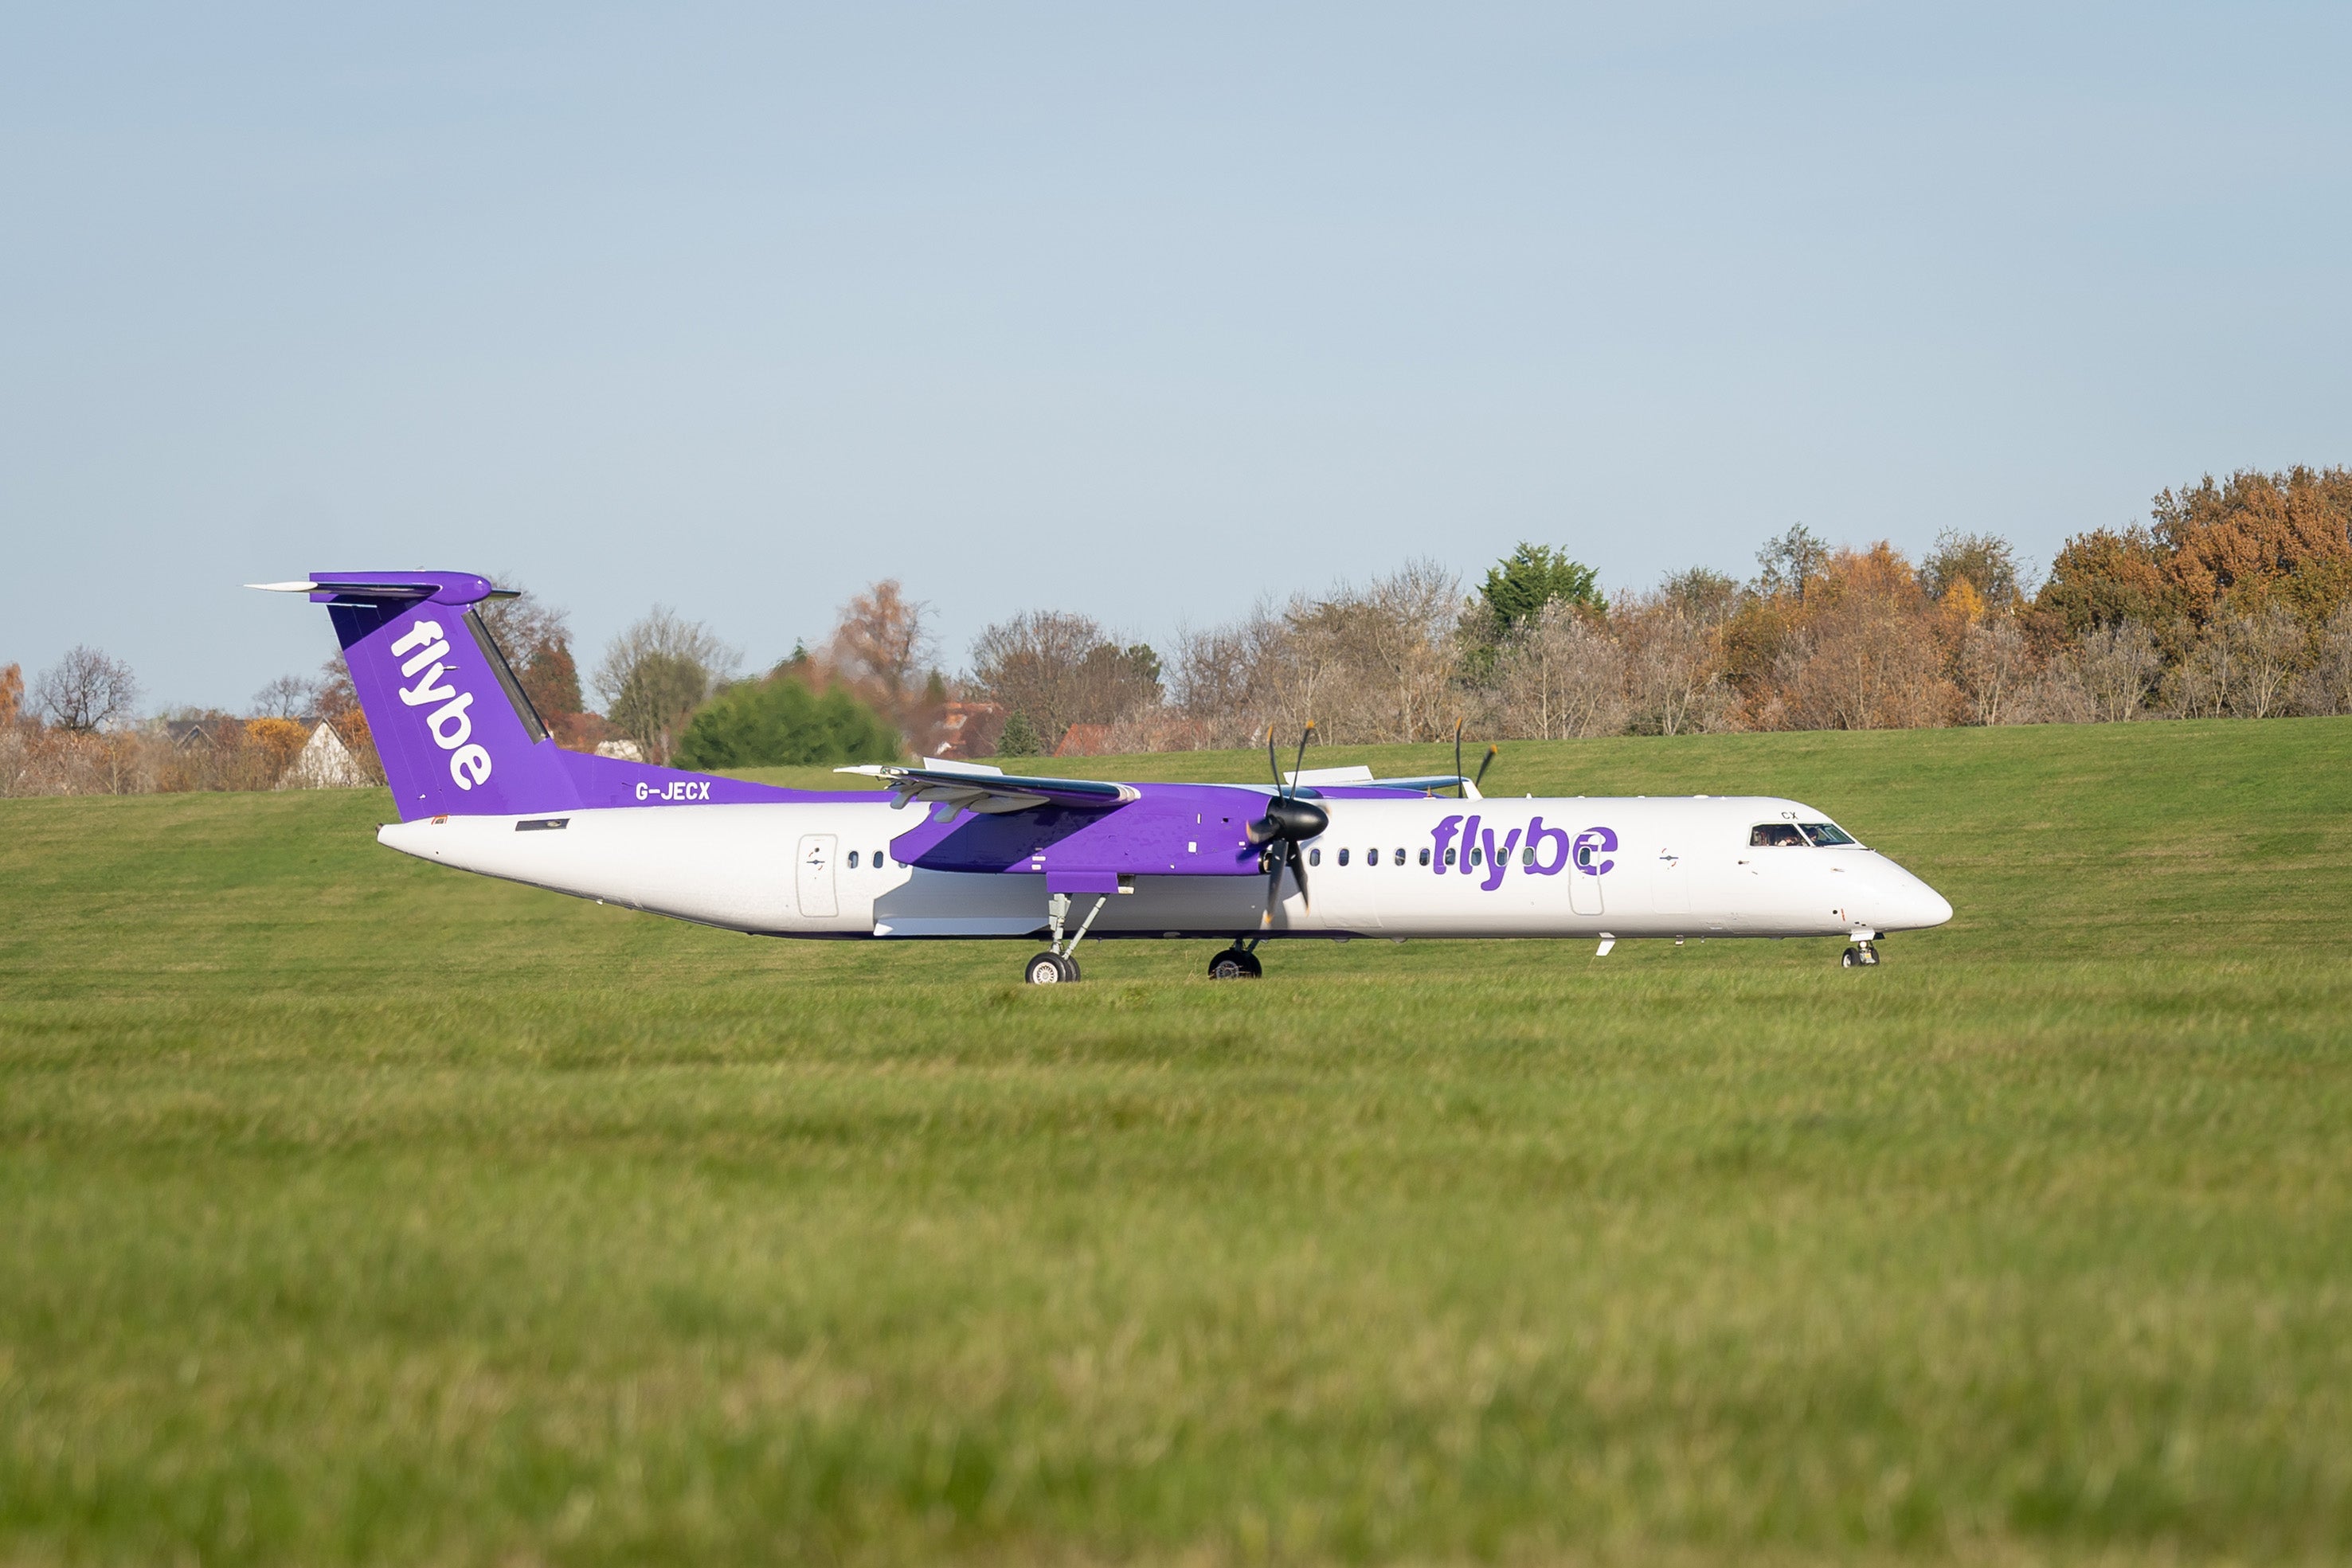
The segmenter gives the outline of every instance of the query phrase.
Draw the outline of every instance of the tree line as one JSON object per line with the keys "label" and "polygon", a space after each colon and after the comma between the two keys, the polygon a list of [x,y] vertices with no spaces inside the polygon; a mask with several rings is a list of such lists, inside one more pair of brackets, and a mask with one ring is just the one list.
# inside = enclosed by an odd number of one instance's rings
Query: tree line
{"label": "tree line", "polygon": [[[1694,566],[1644,590],[1603,591],[1594,570],[1550,545],[1523,544],[1471,586],[1437,562],[1414,560],[1372,580],[1261,603],[1232,622],[1181,632],[1165,655],[1078,611],[1025,610],[985,627],[959,674],[943,669],[931,610],[885,579],[843,604],[830,635],[747,677],[740,653],[702,624],[659,605],[612,640],[583,685],[565,612],[528,592],[481,612],[533,706],[559,743],[698,768],[884,760],[901,756],[1123,752],[1238,747],[1313,722],[1329,743],[1441,741],[1461,722],[1495,738],[2341,714],[2352,710],[2352,469],[2297,467],[2204,479],[2156,496],[2146,522],[2073,536],[2038,574],[1998,534],[1949,530],[1916,561],[1886,542],[1834,548],[1801,524],[1763,544],[1747,578]],[[100,651],[77,647],[27,687],[17,666],[0,668],[0,794],[247,787],[278,776],[311,726],[330,723],[363,768],[381,772],[339,655],[310,677],[284,676],[256,695],[247,716],[184,710],[138,721],[136,676]]]}

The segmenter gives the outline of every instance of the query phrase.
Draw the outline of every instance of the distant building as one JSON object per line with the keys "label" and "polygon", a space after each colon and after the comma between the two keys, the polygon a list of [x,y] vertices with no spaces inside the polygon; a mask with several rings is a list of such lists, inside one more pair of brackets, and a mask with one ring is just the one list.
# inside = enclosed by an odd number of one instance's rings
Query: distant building
{"label": "distant building", "polygon": [[1087,757],[1107,755],[1111,752],[1111,726],[1103,724],[1071,724],[1066,730],[1053,755],[1058,757]]}
{"label": "distant building", "polygon": [[965,759],[992,754],[1008,713],[1004,707],[994,703],[952,701],[944,705],[939,727],[939,744],[927,754],[950,759]]}
{"label": "distant building", "polygon": [[163,726],[165,737],[174,749],[183,751],[213,750],[241,746],[244,741],[244,721],[232,717],[221,716],[194,720],[168,720]]}
{"label": "distant building", "polygon": [[312,730],[309,738],[276,784],[277,789],[362,788],[371,781],[330,723],[319,723]]}
{"label": "distant building", "polygon": [[614,739],[597,742],[593,753],[600,757],[640,763],[644,760],[641,749],[635,741],[625,739]]}

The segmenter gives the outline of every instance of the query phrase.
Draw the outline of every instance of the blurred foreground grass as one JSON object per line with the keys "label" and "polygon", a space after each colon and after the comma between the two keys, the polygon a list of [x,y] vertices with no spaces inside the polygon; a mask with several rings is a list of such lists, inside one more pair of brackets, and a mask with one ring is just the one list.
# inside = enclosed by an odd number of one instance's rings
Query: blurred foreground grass
{"label": "blurred foreground grass", "polygon": [[[1259,985],[1202,980],[1206,944],[1092,946],[1082,987],[1024,989],[1011,945],[776,944],[713,933],[427,868],[372,843],[381,794],[0,801],[0,1561],[514,1562],[1027,1560],[2341,1560],[2352,1543],[2352,721],[1743,737],[1509,747],[1494,792],[1790,792],[1825,809],[1951,895],[1953,925],[1891,942],[1880,970],[1838,971],[1834,942],[1580,946],[1524,943],[1273,946]],[[1262,758],[1102,760],[1110,776],[1255,778]],[[1429,749],[1320,757],[1435,767]]]}

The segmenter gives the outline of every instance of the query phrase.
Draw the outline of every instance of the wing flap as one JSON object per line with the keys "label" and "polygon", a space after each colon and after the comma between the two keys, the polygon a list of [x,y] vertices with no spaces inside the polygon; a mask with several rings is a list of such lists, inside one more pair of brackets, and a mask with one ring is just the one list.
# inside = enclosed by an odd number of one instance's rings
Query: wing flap
{"label": "wing flap", "polygon": [[1045,779],[971,772],[931,767],[911,768],[894,765],[863,765],[835,768],[836,772],[850,773],[884,779],[898,798],[894,804],[902,807],[910,801],[936,802],[981,814],[1005,814],[1051,804],[1084,810],[1108,810],[1140,799],[1140,792],[1132,786],[1097,780]]}

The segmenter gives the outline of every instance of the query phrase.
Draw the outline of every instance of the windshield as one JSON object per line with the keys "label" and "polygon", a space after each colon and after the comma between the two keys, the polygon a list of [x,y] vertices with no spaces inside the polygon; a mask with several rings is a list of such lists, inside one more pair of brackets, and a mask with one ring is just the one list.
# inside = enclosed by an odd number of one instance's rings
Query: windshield
{"label": "windshield", "polygon": [[1827,822],[1801,823],[1804,835],[1812,844],[1822,847],[1855,844],[1856,841],[1839,828]]}

